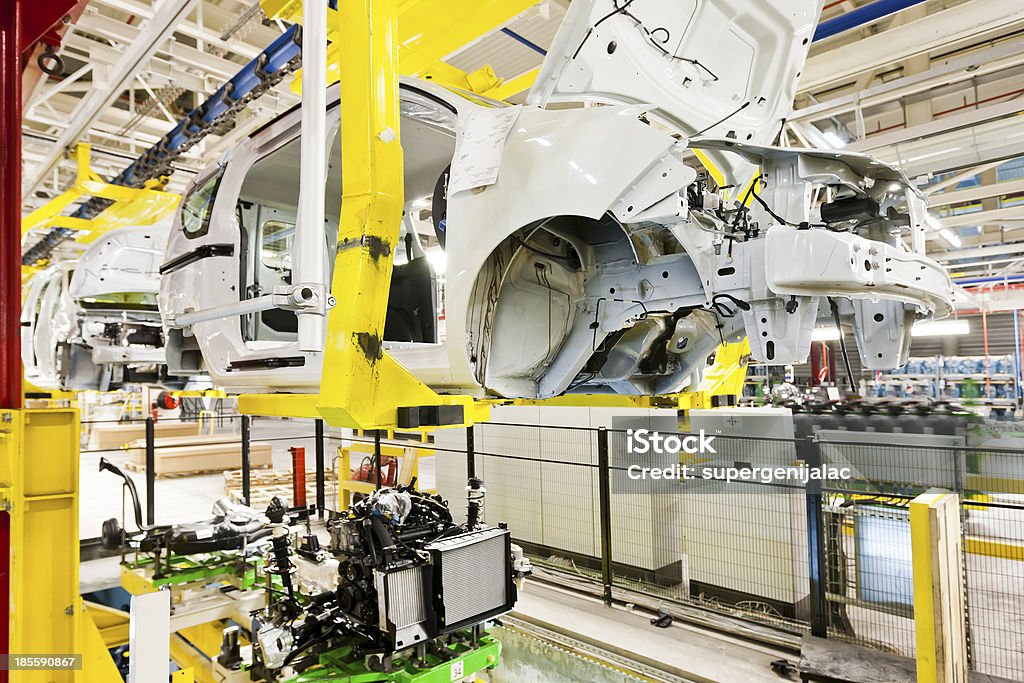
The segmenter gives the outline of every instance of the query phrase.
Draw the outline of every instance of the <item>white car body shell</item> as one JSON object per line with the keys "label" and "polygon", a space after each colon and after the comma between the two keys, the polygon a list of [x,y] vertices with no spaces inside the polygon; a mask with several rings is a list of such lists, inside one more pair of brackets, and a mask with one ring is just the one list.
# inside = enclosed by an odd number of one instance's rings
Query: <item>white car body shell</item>
{"label": "white car body shell", "polygon": [[[89,245],[76,261],[60,262],[37,273],[26,283],[22,314],[22,355],[26,379],[43,388],[86,389],[110,388],[113,366],[135,367],[163,365],[166,360],[162,343],[129,343],[130,333],[142,331],[151,339],[160,340],[162,333],[156,299],[159,288],[159,271],[171,223],[167,221],[151,226],[131,226],[110,231]],[[111,325],[122,331],[117,338],[111,338]]]}
{"label": "white car body shell", "polygon": [[[905,351],[914,315],[946,315],[952,288],[939,264],[892,244],[829,230],[796,231],[751,202],[750,215],[762,226],[759,239],[732,240],[723,248],[720,234],[690,213],[686,194],[698,173],[683,161],[686,144],[665,129],[684,135],[707,132],[728,139],[700,150],[722,185],[746,186],[761,162],[761,178],[779,180],[761,192],[792,222],[811,220],[811,182],[886,205],[902,197],[911,205],[903,224],[911,231],[923,231],[924,201],[899,171],[880,164],[864,171],[858,184],[844,184],[853,172],[799,174],[806,160],[797,149],[776,158],[757,145],[771,144],[788,112],[820,7],[820,0],[697,0],[636,3],[635,13],[609,0],[574,0],[525,106],[501,140],[497,178],[446,196],[445,340],[432,343],[385,341],[385,348],[419,379],[438,391],[543,398],[574,390],[663,393],[680,390],[697,378],[706,358],[720,342],[750,337],[755,359],[770,363],[796,363],[806,358],[820,299],[843,296],[843,317],[858,326],[881,310],[897,332],[864,337],[875,365],[897,361]],[[293,111],[258,131],[196,177],[192,192],[220,175],[205,234],[185,235],[180,211],[169,240],[159,303],[166,327],[177,336],[168,353],[172,368],[189,355],[188,372],[208,372],[215,384],[233,391],[317,391],[321,380],[322,353],[299,351],[296,341],[247,339],[238,313],[181,326],[180,315],[244,305],[243,246],[237,201],[248,170],[282,140],[298,134],[299,111]],[[806,273],[825,252],[863,248],[899,257],[898,284],[885,289],[844,265],[805,288],[786,280],[778,245],[810,260],[791,272]],[[482,152],[463,149],[468,127],[501,117],[497,110],[428,83],[405,80],[402,98],[428,98],[456,112],[458,141],[452,176]],[[544,110],[548,102],[601,101],[605,106]],[[410,151],[406,148],[406,209],[423,196],[410,194]],[[871,190],[875,172],[893,184],[893,191]],[[732,139],[751,146],[743,155],[727,147]],[[573,225],[548,227],[551,218],[570,217]],[[926,282],[915,281],[910,268],[926,271]],[[742,314],[721,301],[740,299]],[[413,142],[403,123],[403,145]],[[546,258],[557,244],[565,253]],[[604,366],[588,371],[598,355]],[[544,244],[526,244],[536,234]]]}

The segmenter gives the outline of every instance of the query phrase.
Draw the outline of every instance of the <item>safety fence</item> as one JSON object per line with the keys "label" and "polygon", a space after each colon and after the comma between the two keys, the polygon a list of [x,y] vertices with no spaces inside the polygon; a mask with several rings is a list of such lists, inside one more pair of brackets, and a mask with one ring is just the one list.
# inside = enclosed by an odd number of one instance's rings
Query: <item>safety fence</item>
{"label": "safety fence", "polygon": [[1017,680],[1024,679],[1024,524],[1024,453],[1018,450],[940,445],[960,438],[933,436],[927,444],[884,443],[894,435],[860,434],[843,440],[821,440],[818,445],[824,463],[853,468],[854,478],[827,482],[823,489],[822,516],[826,541],[824,573],[827,590],[827,617],[830,634],[907,656],[914,656],[912,561],[908,503],[919,493],[935,486],[961,495],[961,530],[964,558],[969,657],[973,670]]}
{"label": "safety fence", "polygon": [[[960,493],[970,661],[973,670],[1024,681],[1024,451],[966,447],[962,436],[823,431],[813,437],[792,439],[718,435],[710,452],[682,453],[678,447],[645,452],[629,430],[489,422],[467,429],[437,430],[427,443],[419,434],[362,433],[325,427],[321,420],[226,417],[210,438],[239,445],[242,466],[238,500],[262,507],[251,483],[262,475],[253,466],[253,444],[273,444],[273,469],[302,468],[315,485],[305,507],[327,514],[344,506],[346,480],[388,484],[388,447],[428,452],[416,473],[419,488],[435,490],[448,499],[455,517],[464,519],[468,480],[477,480],[485,492],[483,519],[489,523],[505,522],[534,561],[537,575],[602,597],[664,607],[678,616],[698,614],[731,629],[738,619],[754,628],[797,635],[807,631],[910,657],[914,656],[913,591],[909,501],[929,488],[940,487]],[[133,455],[121,448],[83,448],[83,472],[103,458],[142,458],[147,522],[169,523],[204,518],[217,495],[185,517],[159,514],[161,499],[181,493],[156,491],[156,460],[163,447],[153,420],[143,421],[142,452]],[[661,435],[700,450],[699,436],[663,430]],[[297,446],[311,455],[302,464],[289,457]],[[120,503],[108,493],[101,505],[117,507]],[[661,472],[659,477],[636,475],[645,468]],[[749,476],[771,470],[772,477]]]}
{"label": "safety fence", "polygon": [[[830,431],[802,440],[717,435],[713,454],[671,452],[630,454],[628,430],[488,423],[475,426],[468,437],[461,429],[437,434],[434,448],[459,456],[437,459],[437,489],[452,501],[464,496],[468,466],[460,456],[471,451],[474,471],[486,490],[485,520],[507,522],[516,540],[530,552],[541,574],[557,573],[560,581],[605,597],[633,601],[638,594],[668,607],[693,608],[797,633],[807,631],[910,657],[914,656],[912,555],[908,503],[919,494],[936,486],[961,494],[970,665],[972,670],[1024,681],[1024,454],[1021,450],[943,446],[964,437]],[[634,478],[640,466],[669,472],[668,478]],[[661,432],[682,440],[694,434]],[[731,470],[742,475],[728,482]]]}

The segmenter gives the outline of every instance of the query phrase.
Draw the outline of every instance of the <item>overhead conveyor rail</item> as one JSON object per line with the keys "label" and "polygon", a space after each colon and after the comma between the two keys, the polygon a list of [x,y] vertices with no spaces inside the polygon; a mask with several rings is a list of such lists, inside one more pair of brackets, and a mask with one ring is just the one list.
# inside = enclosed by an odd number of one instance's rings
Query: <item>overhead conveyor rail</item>
{"label": "overhead conveyor rail", "polygon": [[[242,108],[271,89],[287,76],[295,72],[301,64],[301,25],[294,24],[269,46],[184,118],[156,144],[141,155],[108,184],[140,189],[150,181],[170,174],[175,161],[210,133],[229,120]],[[75,231],[64,225],[55,225],[39,240],[23,252],[23,264],[30,265],[46,259],[54,248],[74,235]],[[111,206],[113,200],[96,196],[84,203],[71,217],[75,219],[92,219]]]}
{"label": "overhead conveyor rail", "polygon": [[[131,187],[141,187],[146,181],[168,174],[171,170],[171,164],[220,125],[232,117],[247,104],[265,93],[298,68],[301,62],[301,25],[294,24],[267,48],[251,61],[200,105],[193,110],[159,141],[110,182]],[[75,216],[89,218],[105,208],[104,200],[94,199],[84,205]]]}
{"label": "overhead conveyor rail", "polygon": [[[265,5],[264,10],[276,18],[295,22],[269,46],[247,64],[233,77],[185,117],[169,132],[109,183],[140,189],[149,181],[169,175],[176,160],[209,134],[230,120],[242,108],[265,93],[301,67],[302,28],[297,15],[301,12],[301,3],[277,0]],[[487,66],[469,75],[440,60],[451,49],[501,25],[534,4],[537,0],[461,0],[459,8],[447,7],[451,13],[474,19],[458,31],[446,29],[436,34],[446,36],[435,49],[413,48],[401,45],[410,62],[402,73],[425,72],[436,82],[447,82],[500,100],[530,85],[517,79],[507,85]],[[46,259],[54,248],[75,234],[62,226],[55,226],[22,254],[33,263]],[[74,218],[93,218],[111,204],[105,198],[92,198],[73,214]],[[433,4],[420,2],[410,6],[411,21],[435,14]],[[337,0],[330,0],[327,7],[333,12],[337,10]]]}

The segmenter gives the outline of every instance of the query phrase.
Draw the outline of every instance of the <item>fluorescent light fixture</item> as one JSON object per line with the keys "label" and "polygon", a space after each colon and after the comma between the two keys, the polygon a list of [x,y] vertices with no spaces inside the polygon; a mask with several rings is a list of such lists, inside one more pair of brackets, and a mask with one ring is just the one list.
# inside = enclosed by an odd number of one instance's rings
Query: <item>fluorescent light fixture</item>
{"label": "fluorescent light fixture", "polygon": [[826,326],[824,327],[816,327],[812,332],[812,341],[836,341],[840,339],[840,333],[838,328],[834,326]]}
{"label": "fluorescent light fixture", "polygon": [[962,246],[962,241],[958,235],[950,229],[946,228],[941,228],[939,231],[939,235],[949,245],[954,248],[958,248]]}
{"label": "fluorescent light fixture", "polygon": [[838,136],[839,135],[832,131],[824,131],[822,135],[827,144],[833,149],[837,149],[845,147],[848,143]]}
{"label": "fluorescent light fixture", "polygon": [[[926,321],[915,323],[911,329],[911,336],[916,337],[957,336],[969,334],[970,328],[968,319],[951,319],[936,321]],[[813,329],[811,339],[816,342],[827,341],[836,341],[840,339],[839,329],[834,326],[822,326]]]}
{"label": "fluorescent light fixture", "polygon": [[949,320],[930,321],[926,321],[915,323],[912,328],[911,333],[913,337],[959,336],[970,334],[970,325],[968,319],[947,319]]}
{"label": "fluorescent light fixture", "polygon": [[904,159],[903,164],[914,162],[933,157],[960,151],[961,147],[957,147],[953,148],[949,148],[928,153]]}
{"label": "fluorescent light fixture", "polygon": [[443,275],[446,270],[446,255],[444,250],[439,247],[433,247],[425,250],[425,254],[431,265],[436,275]]}

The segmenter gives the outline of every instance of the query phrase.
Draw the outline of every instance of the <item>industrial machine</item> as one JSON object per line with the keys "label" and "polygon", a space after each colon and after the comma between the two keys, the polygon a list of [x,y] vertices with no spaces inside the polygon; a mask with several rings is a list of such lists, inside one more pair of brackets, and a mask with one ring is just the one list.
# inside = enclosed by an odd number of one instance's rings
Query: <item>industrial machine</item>
{"label": "industrial machine", "polygon": [[[391,354],[420,384],[443,394],[543,399],[571,392],[658,395],[697,386],[708,355],[722,343],[749,337],[753,359],[770,365],[804,361],[818,315],[854,329],[865,368],[889,368],[902,364],[914,319],[948,314],[952,299],[950,280],[942,267],[924,255],[925,199],[900,170],[858,153],[771,148],[789,108],[821,3],[817,0],[768,3],[729,0],[685,8],[666,0],[627,6],[608,0],[573,2],[523,108],[409,78],[398,87],[401,151],[405,155],[396,184],[404,214],[401,237],[358,236],[362,259],[391,265],[382,330],[349,335],[334,345],[371,360]],[[342,188],[339,92],[327,91],[323,158],[326,220],[303,220],[298,180],[308,168],[300,153],[302,109],[284,114],[198,174],[180,209],[168,246],[160,306],[169,335],[169,364],[179,372],[208,372],[217,384],[238,392],[315,392],[321,387],[326,333],[321,323],[333,305],[359,299],[359,290],[331,289],[332,265],[350,254],[339,236]],[[424,244],[447,263],[443,301]],[[548,108],[566,102],[603,102],[601,107]],[[338,284],[355,272],[338,267],[333,274]],[[705,172],[686,162],[696,153]]]}
{"label": "industrial machine", "polygon": [[[127,531],[113,518],[103,524],[103,540],[108,547],[122,547],[127,586],[145,589],[167,586],[176,595],[173,621],[190,624],[188,614],[201,612],[231,619],[219,658],[209,664],[222,681],[460,681],[499,664],[500,644],[487,635],[485,624],[512,609],[518,592],[516,582],[532,570],[505,525],[486,526],[475,513],[464,525],[454,522],[446,501],[438,495],[420,492],[413,485],[380,489],[325,521],[314,521],[309,509],[288,509],[275,496],[264,512],[218,500],[209,521],[169,526],[144,526],[136,488],[130,477],[104,458],[99,467],[122,478],[134,512],[135,530]],[[230,607],[211,613],[211,601]]]}
{"label": "industrial machine", "polygon": [[158,270],[170,225],[165,222],[149,226],[134,226],[112,230],[90,244],[75,261],[62,261],[45,268],[30,278],[25,287],[22,312],[22,359],[27,379],[42,388],[60,388],[70,390],[114,390],[126,382],[176,382],[166,374],[163,333],[156,301],[160,277]]}

